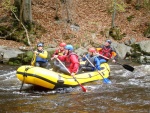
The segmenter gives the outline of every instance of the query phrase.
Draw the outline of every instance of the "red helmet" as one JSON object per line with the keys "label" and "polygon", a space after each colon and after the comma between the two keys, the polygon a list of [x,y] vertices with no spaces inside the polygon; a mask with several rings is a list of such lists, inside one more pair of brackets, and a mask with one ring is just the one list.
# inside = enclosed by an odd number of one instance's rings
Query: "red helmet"
{"label": "red helmet", "polygon": [[96,52],[95,48],[89,48],[89,52]]}
{"label": "red helmet", "polygon": [[67,44],[63,42],[58,45],[61,47],[65,47],[66,45]]}

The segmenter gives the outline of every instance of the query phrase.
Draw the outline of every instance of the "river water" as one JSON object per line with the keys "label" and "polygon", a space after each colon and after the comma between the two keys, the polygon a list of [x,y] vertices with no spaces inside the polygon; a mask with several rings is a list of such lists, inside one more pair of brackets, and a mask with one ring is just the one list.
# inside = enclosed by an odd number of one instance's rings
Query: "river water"
{"label": "river water", "polygon": [[111,70],[111,74],[109,79],[111,80],[112,84],[106,84],[101,81],[97,81],[85,84],[82,85],[88,90],[86,93],[82,91],[80,87],[70,88],[72,87],[66,88],[53,90],[49,90],[39,87],[26,84],[23,85],[22,92],[19,92],[21,86],[21,82],[16,78],[16,70],[18,67],[7,66],[5,65],[0,65],[0,113],[150,113],[150,65],[138,65],[134,66],[135,70],[134,72],[130,72],[119,65],[110,65]]}

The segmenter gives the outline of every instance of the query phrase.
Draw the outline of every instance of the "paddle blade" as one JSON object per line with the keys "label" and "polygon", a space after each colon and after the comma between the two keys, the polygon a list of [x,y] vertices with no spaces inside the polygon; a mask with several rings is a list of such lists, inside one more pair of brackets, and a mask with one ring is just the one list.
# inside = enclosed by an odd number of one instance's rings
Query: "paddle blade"
{"label": "paddle blade", "polygon": [[83,86],[80,84],[81,87],[83,92],[87,92],[87,89]]}
{"label": "paddle blade", "polygon": [[112,83],[108,78],[104,78],[103,81],[103,82],[107,84],[111,84]]}
{"label": "paddle blade", "polygon": [[125,64],[121,65],[126,69],[132,72],[134,71],[134,68],[131,66]]}

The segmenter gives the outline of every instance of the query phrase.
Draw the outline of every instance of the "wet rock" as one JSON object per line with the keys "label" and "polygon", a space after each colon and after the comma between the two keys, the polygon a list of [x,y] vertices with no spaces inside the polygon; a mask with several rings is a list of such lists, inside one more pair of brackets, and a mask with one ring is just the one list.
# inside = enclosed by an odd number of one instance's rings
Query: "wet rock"
{"label": "wet rock", "polygon": [[9,59],[14,58],[15,58],[20,54],[24,53],[24,52],[18,49],[14,49],[7,47],[1,46],[0,49],[0,53],[4,53],[3,57],[3,61],[4,63],[8,63]]}
{"label": "wet rock", "polygon": [[76,54],[80,56],[83,55],[85,53],[89,52],[88,51],[86,48],[82,47],[81,47],[77,49],[76,48],[75,53],[78,53]]}

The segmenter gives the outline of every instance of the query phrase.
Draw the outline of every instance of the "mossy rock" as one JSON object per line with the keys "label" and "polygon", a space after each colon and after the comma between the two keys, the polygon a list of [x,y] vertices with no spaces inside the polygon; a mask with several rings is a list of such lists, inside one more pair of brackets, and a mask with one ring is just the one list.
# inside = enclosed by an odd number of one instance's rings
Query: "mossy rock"
{"label": "mossy rock", "polygon": [[8,62],[9,65],[13,65],[13,62],[9,61],[11,62]]}
{"label": "mossy rock", "polygon": [[55,50],[51,50],[53,51],[48,51],[48,58],[51,58],[54,53]]}
{"label": "mossy rock", "polygon": [[22,62],[26,64],[30,63],[33,57],[33,52],[31,51],[27,51],[27,52],[23,54],[23,57]]}
{"label": "mossy rock", "polygon": [[134,52],[137,51],[141,52],[141,48],[140,48],[139,44],[132,44],[131,47],[132,47]]}
{"label": "mossy rock", "polygon": [[79,44],[75,44],[74,46],[74,50],[78,49],[80,46]]}
{"label": "mossy rock", "polygon": [[28,63],[31,62],[31,58],[27,57],[24,57],[23,60],[24,63]]}
{"label": "mossy rock", "polygon": [[20,60],[16,59],[10,59],[8,63],[9,65],[13,65],[18,66],[22,64]]}
{"label": "mossy rock", "polygon": [[145,37],[150,38],[150,24],[149,27],[145,30],[143,34],[144,34]]}
{"label": "mossy rock", "polygon": [[25,53],[27,57],[32,58],[33,56],[33,52],[32,51],[28,51]]}
{"label": "mossy rock", "polygon": [[126,34],[125,33],[121,34],[121,30],[117,27],[112,27],[114,28],[110,28],[109,33],[110,36],[115,40],[122,40],[122,39]]}

